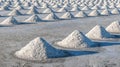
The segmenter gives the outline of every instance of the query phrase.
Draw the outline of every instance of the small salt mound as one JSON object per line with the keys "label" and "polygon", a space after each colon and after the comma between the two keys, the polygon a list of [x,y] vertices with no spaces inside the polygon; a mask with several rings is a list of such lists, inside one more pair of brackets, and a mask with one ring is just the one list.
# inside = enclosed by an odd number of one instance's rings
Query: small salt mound
{"label": "small salt mound", "polygon": [[57,4],[56,3],[53,7],[52,5],[52,8],[59,8],[61,7]]}
{"label": "small salt mound", "polygon": [[74,31],[64,39],[62,41],[58,42],[57,41],[57,45],[62,46],[60,47],[73,48],[86,48],[92,46],[93,44],[90,39],[89,39],[81,32],[77,30]]}
{"label": "small salt mound", "polygon": [[48,8],[46,9],[41,13],[49,13],[53,12],[52,9]]}
{"label": "small salt mound", "polygon": [[56,12],[68,12],[66,11],[68,10],[63,7],[61,8]]}
{"label": "small salt mound", "polygon": [[94,11],[90,12],[88,16],[99,16],[101,14],[96,10],[92,10]]}
{"label": "small salt mound", "polygon": [[24,9],[24,7],[19,5],[20,6],[18,6],[14,9],[19,10]]}
{"label": "small salt mound", "polygon": [[45,20],[55,20],[60,19],[58,17],[55,13],[51,13],[47,15],[44,19]]}
{"label": "small salt mound", "polygon": [[106,5],[104,5],[100,8],[104,9],[108,9],[110,8]]}
{"label": "small salt mound", "polygon": [[13,17],[11,17],[13,16],[9,17],[2,22],[1,21],[0,25],[11,25],[18,24],[17,20]]}
{"label": "small salt mound", "polygon": [[76,17],[87,17],[87,14],[83,11],[78,12],[75,16]]}
{"label": "small salt mound", "polygon": [[85,6],[80,10],[89,10],[91,9],[87,6]]}
{"label": "small salt mound", "polygon": [[60,17],[60,18],[65,19],[70,19],[75,17],[69,12],[67,12]]}
{"label": "small salt mound", "polygon": [[47,58],[62,57],[67,55],[61,50],[57,49],[52,46],[42,38],[38,37],[36,38],[30,42],[24,47],[19,50],[20,51],[15,52],[15,56],[17,56],[19,58],[28,60],[41,61],[47,60]]}
{"label": "small salt mound", "polygon": [[19,10],[14,9],[14,10],[9,13],[8,15],[11,16],[18,15],[22,15],[21,11],[20,13]]}
{"label": "small salt mound", "polygon": [[36,15],[32,15],[32,16],[25,20],[24,22],[40,22],[42,20]]}
{"label": "small salt mound", "polygon": [[31,8],[27,13],[28,14],[39,14],[39,13],[35,7],[34,6],[32,7]]}
{"label": "small salt mound", "polygon": [[115,21],[111,23],[106,29],[108,32],[116,33],[120,33],[120,22],[119,21]]}
{"label": "small salt mound", "polygon": [[119,10],[116,8],[112,10],[111,13],[114,14],[119,14]]}
{"label": "small salt mound", "polygon": [[2,6],[1,8],[0,6],[0,10],[10,10],[8,6]]}
{"label": "small salt mound", "polygon": [[91,9],[96,10],[101,9],[96,5],[91,8]]}
{"label": "small salt mound", "polygon": [[112,13],[107,9],[106,9],[102,11],[101,14],[102,15],[110,15]]}
{"label": "small salt mound", "polygon": [[80,9],[76,6],[77,7],[73,7],[70,11],[80,11]]}
{"label": "small salt mound", "polygon": [[95,39],[100,39],[107,38],[111,37],[110,33],[105,30],[105,28],[99,25],[97,25],[89,31],[86,35],[88,38]]}
{"label": "small salt mound", "polygon": [[29,7],[32,5],[28,2],[25,2],[24,6]]}

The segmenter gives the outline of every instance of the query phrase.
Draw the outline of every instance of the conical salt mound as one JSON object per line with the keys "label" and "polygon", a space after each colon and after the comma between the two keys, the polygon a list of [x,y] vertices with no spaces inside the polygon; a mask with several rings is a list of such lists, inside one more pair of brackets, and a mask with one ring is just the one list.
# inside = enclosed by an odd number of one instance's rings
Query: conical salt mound
{"label": "conical salt mound", "polygon": [[102,11],[101,14],[102,15],[110,15],[112,13],[107,9],[106,9]]}
{"label": "conical salt mound", "polygon": [[24,9],[24,7],[23,7],[19,5],[20,6],[18,6],[14,9],[19,10]]}
{"label": "conical salt mound", "polygon": [[93,10],[93,11],[89,13],[89,16],[99,16],[100,14],[97,10]]}
{"label": "conical salt mound", "polygon": [[0,6],[0,10],[10,10],[8,6],[2,6],[1,8]]}
{"label": "conical salt mound", "polygon": [[86,35],[88,38],[95,39],[100,39],[107,38],[111,37],[110,33],[105,30],[104,27],[100,26],[101,25],[96,25],[94,28],[89,31]]}
{"label": "conical salt mound", "polygon": [[0,25],[11,25],[18,24],[17,20],[13,17],[11,17],[13,16],[9,17],[2,22],[1,21]]}
{"label": "conical salt mound", "polygon": [[70,11],[80,11],[80,9],[76,6],[77,7],[73,7]]}
{"label": "conical salt mound", "polygon": [[116,33],[120,33],[120,22],[119,21],[115,21],[111,23],[106,29],[108,32]]}
{"label": "conical salt mound", "polygon": [[48,14],[44,19],[45,20],[55,20],[59,19],[56,14],[52,13]]}
{"label": "conical salt mound", "polygon": [[96,10],[101,9],[99,7],[95,5],[95,6],[92,7],[91,9],[95,10],[94,9]]}
{"label": "conical salt mound", "polygon": [[10,16],[18,15],[22,15],[21,12],[18,12],[20,11],[15,9],[8,14]]}
{"label": "conical salt mound", "polygon": [[92,41],[86,37],[83,33],[77,30],[74,31],[64,39],[62,41],[58,42],[57,43],[58,46],[69,48],[85,48],[89,47],[93,45]]}
{"label": "conical salt mound", "polygon": [[25,22],[40,22],[42,20],[36,15],[32,15],[32,16],[25,20]]}
{"label": "conical salt mound", "polygon": [[70,19],[75,17],[69,12],[67,12],[60,17],[63,19]]}
{"label": "conical salt mound", "polygon": [[76,17],[87,17],[87,14],[83,11],[78,12],[75,16]]}
{"label": "conical salt mound", "polygon": [[39,13],[34,6],[26,13],[29,14],[39,14]]}
{"label": "conical salt mound", "polygon": [[48,8],[46,9],[41,13],[49,13],[53,12],[52,9]]}
{"label": "conical salt mound", "polygon": [[119,14],[119,10],[116,8],[112,10],[111,13],[114,14]]}
{"label": "conical salt mound", "polygon": [[68,10],[63,7],[61,8],[56,12],[68,12],[66,11]]}
{"label": "conical salt mound", "polygon": [[48,42],[47,42],[42,38],[38,37],[36,38],[30,42],[24,47],[19,50],[20,51],[15,52],[15,56],[17,56],[19,58],[29,60],[40,61],[44,61],[48,58],[62,57],[66,55],[62,50],[55,49],[55,48],[51,46]]}
{"label": "conical salt mound", "polygon": [[82,10],[89,10],[91,9],[87,6],[86,6],[81,9]]}

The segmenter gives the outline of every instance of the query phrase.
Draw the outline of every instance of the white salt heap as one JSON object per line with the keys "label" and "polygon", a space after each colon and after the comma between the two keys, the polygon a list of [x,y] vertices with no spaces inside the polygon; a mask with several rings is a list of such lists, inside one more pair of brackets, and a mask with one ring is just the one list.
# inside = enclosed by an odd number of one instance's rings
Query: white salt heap
{"label": "white salt heap", "polygon": [[100,39],[107,38],[111,37],[110,33],[105,30],[104,27],[100,26],[101,25],[97,25],[89,31],[86,35],[88,38],[95,39]]}
{"label": "white salt heap", "polygon": [[39,18],[40,17],[36,15],[32,15],[32,16],[25,20],[24,22],[40,22],[42,20]]}
{"label": "white salt heap", "polygon": [[101,13],[101,15],[110,15],[111,13],[108,9],[104,9]]}
{"label": "white salt heap", "polygon": [[55,13],[51,13],[47,15],[44,19],[45,20],[55,20],[60,19],[58,17]]}
{"label": "white salt heap", "polygon": [[76,17],[87,17],[87,14],[83,11],[78,12],[75,16]]}
{"label": "white salt heap", "polygon": [[15,52],[15,56],[17,56],[19,58],[29,60],[39,61],[43,61],[47,59],[47,58],[62,57],[67,55],[61,50],[57,49],[56,49],[53,47],[42,38],[38,37],[36,38],[30,42],[24,47],[19,50],[20,51]]}
{"label": "white salt heap", "polygon": [[3,25],[9,25],[18,24],[17,20],[12,16],[10,17],[9,17],[2,22],[0,24]]}
{"label": "white salt heap", "polygon": [[115,21],[111,23],[106,29],[108,32],[116,33],[120,33],[120,22],[119,21]]}
{"label": "white salt heap", "polygon": [[28,14],[39,14],[39,13],[35,7],[34,6],[32,7],[31,8],[27,13]]}
{"label": "white salt heap", "polygon": [[114,14],[119,14],[119,10],[116,8],[112,10],[111,13]]}
{"label": "white salt heap", "polygon": [[8,14],[10,16],[18,15],[22,15],[21,12],[18,12],[20,11],[15,9]]}
{"label": "white salt heap", "polygon": [[60,47],[71,48],[86,48],[92,46],[93,44],[90,39],[89,39],[81,32],[77,30],[74,31],[64,39],[62,41],[58,42],[57,41],[57,45],[62,46]]}
{"label": "white salt heap", "polygon": [[93,10],[93,11],[89,13],[89,16],[99,16],[100,14],[97,10]]}
{"label": "white salt heap", "polygon": [[70,19],[74,17],[70,12],[67,12],[63,14],[60,18],[65,19]]}

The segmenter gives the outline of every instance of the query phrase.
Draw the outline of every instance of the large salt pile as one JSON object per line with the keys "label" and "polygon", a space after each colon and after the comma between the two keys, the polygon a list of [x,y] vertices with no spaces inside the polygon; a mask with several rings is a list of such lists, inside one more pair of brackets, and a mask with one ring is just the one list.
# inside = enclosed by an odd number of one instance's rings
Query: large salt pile
{"label": "large salt pile", "polygon": [[111,37],[110,33],[105,30],[105,28],[99,25],[97,25],[89,31],[86,35],[88,38],[95,39],[100,39],[107,38]]}
{"label": "large salt pile", "polygon": [[58,42],[57,41],[57,45],[62,47],[69,48],[86,48],[92,46],[93,44],[90,39],[89,39],[81,32],[77,30],[74,31],[64,39],[62,41]]}
{"label": "large salt pile", "polygon": [[116,33],[120,33],[120,22],[119,21],[115,21],[111,23],[106,29],[108,32]]}
{"label": "large salt pile", "polygon": [[15,52],[15,56],[22,59],[31,60],[38,61],[36,60],[40,61],[43,61],[47,59],[47,58],[51,58],[60,57],[66,56],[66,53],[65,55],[64,51],[57,49],[52,46],[42,38],[38,37],[36,38],[30,42],[24,47],[19,50],[20,51]]}
{"label": "large salt pile", "polygon": [[75,16],[76,17],[87,17],[87,14],[83,11],[78,12]]}
{"label": "large salt pile", "polygon": [[41,20],[38,15],[32,15],[32,16],[25,20],[24,22],[40,22]]}
{"label": "large salt pile", "polygon": [[8,15],[11,16],[18,15],[22,15],[21,11],[20,13],[19,10],[14,9],[14,10],[9,13]]}
{"label": "large salt pile", "polygon": [[60,18],[63,19],[70,19],[75,17],[69,12],[64,13]]}
{"label": "large salt pile", "polygon": [[2,22],[0,24],[3,25],[9,25],[18,24],[17,20],[12,16],[10,17],[9,17]]}

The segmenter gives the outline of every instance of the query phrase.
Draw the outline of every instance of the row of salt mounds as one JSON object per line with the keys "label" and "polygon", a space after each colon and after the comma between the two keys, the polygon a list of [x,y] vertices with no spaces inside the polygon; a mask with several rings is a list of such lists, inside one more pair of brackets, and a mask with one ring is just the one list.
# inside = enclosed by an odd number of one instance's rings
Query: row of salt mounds
{"label": "row of salt mounds", "polygon": [[89,31],[86,35],[88,38],[93,39],[97,39],[100,40],[98,39],[102,40],[100,39],[110,38],[111,37],[110,33],[105,30],[105,28],[99,25],[97,25]]}
{"label": "row of salt mounds", "polygon": [[32,15],[32,16],[25,20],[24,22],[30,22],[28,23],[36,22],[40,22],[42,20],[37,16],[39,15]]}
{"label": "row of salt mounds", "polygon": [[106,29],[108,32],[115,33],[120,33],[120,22],[119,21],[115,21],[111,23]]}
{"label": "row of salt mounds", "polygon": [[9,17],[2,22],[1,21],[0,25],[14,25],[19,24],[17,20],[12,16],[10,17]]}
{"label": "row of salt mounds", "polygon": [[66,48],[85,48],[93,46],[93,42],[88,38],[81,32],[77,30],[74,31],[64,39],[61,41],[56,43],[58,46]]}
{"label": "row of salt mounds", "polygon": [[65,54],[64,51],[57,49],[53,47],[47,42],[42,38],[38,37],[36,38],[30,42],[24,47],[19,50],[20,51],[15,52],[15,56],[17,56],[19,58],[29,60],[40,61],[44,61],[48,59],[46,58],[49,58],[62,57],[66,56],[66,52]]}

